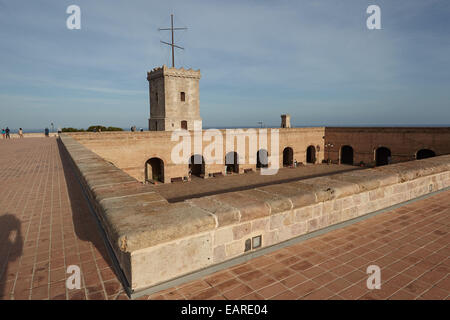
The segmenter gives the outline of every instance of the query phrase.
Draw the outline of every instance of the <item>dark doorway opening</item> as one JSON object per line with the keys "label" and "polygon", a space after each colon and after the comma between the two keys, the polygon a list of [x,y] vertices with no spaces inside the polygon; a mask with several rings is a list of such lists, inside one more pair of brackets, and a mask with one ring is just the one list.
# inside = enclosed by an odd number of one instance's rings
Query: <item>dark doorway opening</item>
{"label": "dark doorway opening", "polygon": [[429,158],[437,156],[436,155],[434,151],[427,149],[420,149],[416,154],[416,158],[417,160]]}
{"label": "dark doorway opening", "polygon": [[391,150],[385,147],[381,147],[376,150],[376,166],[380,166],[387,165],[391,163]]}
{"label": "dark doorway opening", "polygon": [[238,156],[237,152],[228,152],[225,157],[226,170],[228,174],[229,173],[233,172],[235,173],[239,173],[239,165]]}
{"label": "dark doorway opening", "polygon": [[145,180],[147,181],[151,181],[151,180],[155,181],[164,182],[164,161],[159,158],[155,157],[148,160],[147,160],[145,168]]}
{"label": "dark doorway opening", "polygon": [[181,120],[181,129],[186,130],[187,130],[187,121],[183,120],[182,122]]}
{"label": "dark doorway opening", "polygon": [[341,147],[341,164],[344,164],[353,165],[353,148],[350,146],[346,145]]}
{"label": "dark doorway opening", "polygon": [[286,147],[283,151],[283,166],[292,166],[293,164],[293,149],[290,147]]}
{"label": "dark doorway opening", "polygon": [[307,152],[306,161],[308,163],[312,163],[312,164],[316,163],[316,150],[314,146],[310,146],[307,148]]}
{"label": "dark doorway opening", "polygon": [[265,149],[260,149],[257,153],[257,168],[267,168],[268,166],[268,151]]}
{"label": "dark doorway opening", "polygon": [[200,177],[200,176],[205,174],[205,164],[203,156],[198,154],[194,154],[196,155],[192,155],[189,161],[189,167],[191,174],[192,175]]}

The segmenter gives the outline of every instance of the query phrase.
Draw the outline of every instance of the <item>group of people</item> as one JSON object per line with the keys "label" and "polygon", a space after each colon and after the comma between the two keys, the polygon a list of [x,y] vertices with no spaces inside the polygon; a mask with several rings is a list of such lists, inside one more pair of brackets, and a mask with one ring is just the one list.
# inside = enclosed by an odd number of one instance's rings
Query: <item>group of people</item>
{"label": "group of people", "polygon": [[[2,138],[4,139],[8,139],[12,138],[10,136],[10,131],[9,127],[6,127],[6,129],[2,128]],[[23,129],[21,128],[19,128],[18,133],[20,138],[23,138]]]}
{"label": "group of people", "polygon": [[[136,132],[137,130],[136,126],[132,126],[130,130],[132,131],[130,132]],[[140,128],[139,131],[142,132],[144,131],[143,128]]]}

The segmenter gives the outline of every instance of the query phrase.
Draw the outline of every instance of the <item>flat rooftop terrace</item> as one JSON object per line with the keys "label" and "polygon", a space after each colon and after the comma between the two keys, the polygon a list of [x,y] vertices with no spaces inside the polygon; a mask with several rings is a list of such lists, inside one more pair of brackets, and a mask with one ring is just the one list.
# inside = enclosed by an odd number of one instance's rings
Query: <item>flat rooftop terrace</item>
{"label": "flat rooftop terrace", "polygon": [[[450,190],[438,193],[307,240],[297,243],[181,285],[173,287],[139,299],[450,299],[450,226]],[[0,142],[0,299],[128,299],[118,278],[95,219],[89,208],[66,153],[62,152],[55,138],[24,138]],[[365,287],[366,267],[370,264],[378,264],[381,268],[382,285],[380,290],[369,290]],[[68,290],[65,286],[68,265],[78,265],[81,269],[81,289]]]}

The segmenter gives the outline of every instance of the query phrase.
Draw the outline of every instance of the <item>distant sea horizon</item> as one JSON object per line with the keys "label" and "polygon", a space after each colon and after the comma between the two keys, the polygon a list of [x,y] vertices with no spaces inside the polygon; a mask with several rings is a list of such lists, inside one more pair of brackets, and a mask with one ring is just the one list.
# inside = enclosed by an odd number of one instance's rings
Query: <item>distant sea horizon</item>
{"label": "distant sea horizon", "polygon": [[[450,127],[450,124],[400,124],[396,125],[390,124],[370,124],[348,125],[327,124],[323,125],[305,125],[293,125],[292,128],[318,127]],[[203,129],[236,129],[241,128],[245,129],[254,128],[280,128],[280,126],[274,125],[265,125],[261,126],[204,126]],[[45,128],[25,128],[24,126],[23,131],[25,133],[43,133],[45,130]],[[10,133],[18,133],[19,128],[10,128]],[[130,131],[131,127],[119,127],[126,131]],[[55,127],[53,131],[49,128],[50,132],[55,132],[59,129]],[[137,131],[139,131],[141,127],[136,126]],[[148,131],[145,127],[143,131]],[[2,127],[2,129],[6,129],[6,127]]]}

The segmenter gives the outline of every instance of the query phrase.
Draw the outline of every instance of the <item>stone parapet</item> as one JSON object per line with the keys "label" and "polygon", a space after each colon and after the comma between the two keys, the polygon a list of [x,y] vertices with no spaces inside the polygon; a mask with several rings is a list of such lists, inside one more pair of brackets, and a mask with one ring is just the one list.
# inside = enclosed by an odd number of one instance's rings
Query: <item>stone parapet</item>
{"label": "stone parapet", "polygon": [[172,68],[168,67],[165,65],[161,66],[163,67],[158,67],[153,69],[147,73],[147,80],[149,80],[165,76],[179,77],[188,78],[200,79],[201,75],[200,70],[186,69],[182,68],[184,67],[178,68]]}
{"label": "stone parapet", "polygon": [[261,248],[266,247],[339,223],[446,188],[450,186],[450,155],[402,163],[370,169],[342,173],[321,177],[198,198],[170,204],[150,186],[141,184],[79,143],[68,135],[62,135],[61,140],[73,162],[74,166],[91,204],[100,220],[127,280],[131,290],[141,290],[176,278],[212,265],[220,263],[259,249],[251,248],[246,251],[246,243],[256,237],[261,237]]}

